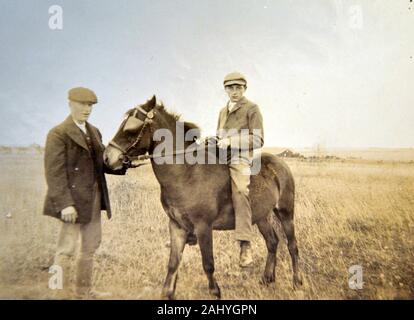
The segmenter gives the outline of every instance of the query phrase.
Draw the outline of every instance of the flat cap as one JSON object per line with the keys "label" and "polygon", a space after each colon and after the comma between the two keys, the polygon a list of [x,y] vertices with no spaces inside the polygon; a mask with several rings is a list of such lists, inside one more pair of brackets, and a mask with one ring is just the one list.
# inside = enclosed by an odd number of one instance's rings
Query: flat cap
{"label": "flat cap", "polygon": [[225,76],[224,81],[224,86],[233,85],[233,84],[246,85],[247,83],[246,78],[241,73],[237,72],[233,72]]}
{"label": "flat cap", "polygon": [[72,101],[81,102],[88,102],[94,104],[98,103],[96,94],[91,90],[87,88],[79,87],[75,88],[72,88],[68,93],[68,99]]}

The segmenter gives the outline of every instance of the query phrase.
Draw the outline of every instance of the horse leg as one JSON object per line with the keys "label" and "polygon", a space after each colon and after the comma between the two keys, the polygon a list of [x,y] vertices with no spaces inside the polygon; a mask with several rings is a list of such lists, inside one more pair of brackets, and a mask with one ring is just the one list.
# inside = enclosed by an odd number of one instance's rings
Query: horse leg
{"label": "horse leg", "polygon": [[209,285],[209,292],[218,299],[221,299],[221,294],[220,289],[214,277],[214,264],[213,247],[212,230],[212,226],[205,223],[200,223],[195,226],[196,237],[197,236],[202,257],[203,268],[205,272],[208,279]]}
{"label": "horse leg", "polygon": [[275,282],[275,273],[277,254],[277,248],[279,240],[277,235],[272,225],[268,219],[270,217],[266,217],[257,222],[257,225],[260,232],[265,239],[268,252],[266,264],[265,268],[264,273],[261,280],[263,284],[267,284]]}
{"label": "horse leg", "polygon": [[280,220],[288,242],[288,248],[291,258],[292,262],[293,274],[293,284],[295,289],[302,285],[302,278],[299,272],[298,262],[299,256],[295,234],[295,231],[293,219],[293,212],[285,209],[274,209],[275,214]]}
{"label": "horse leg", "polygon": [[175,222],[171,219],[169,223],[170,241],[171,245],[170,252],[170,256],[168,266],[168,270],[166,278],[164,284],[162,292],[162,297],[167,298],[171,300],[174,299],[177,279],[178,275],[178,269],[182,256],[183,251],[186,243],[187,237],[187,232],[183,229]]}

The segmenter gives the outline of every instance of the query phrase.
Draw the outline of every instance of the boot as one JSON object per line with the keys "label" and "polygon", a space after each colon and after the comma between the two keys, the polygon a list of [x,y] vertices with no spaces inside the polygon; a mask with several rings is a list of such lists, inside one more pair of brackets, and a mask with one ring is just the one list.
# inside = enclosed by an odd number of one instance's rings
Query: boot
{"label": "boot", "polygon": [[110,297],[113,295],[109,292],[102,292],[92,289],[92,285],[93,257],[92,255],[81,255],[80,259],[79,259],[77,268],[76,291],[76,299],[86,299],[88,300],[93,299],[101,299]]}
{"label": "boot", "polygon": [[241,249],[240,254],[240,264],[239,262],[240,267],[245,268],[251,266],[253,262],[252,253],[252,251],[250,241],[240,241],[240,245]]}
{"label": "boot", "polygon": [[79,299],[89,299],[89,293],[91,290],[92,284],[92,280],[93,260],[92,256],[82,256],[82,254],[77,263],[76,286],[76,297]]}
{"label": "boot", "polygon": [[62,255],[56,255],[54,261],[53,266],[57,266],[61,268],[62,274],[62,289],[64,290],[57,290],[58,293],[59,291],[61,296],[69,296],[74,293],[73,292],[73,288],[74,282],[73,274],[74,270],[73,265],[73,258],[72,256]]}
{"label": "boot", "polygon": [[103,292],[91,289],[90,287],[77,287],[76,292],[76,299],[80,300],[83,299],[87,300],[100,299],[110,298],[113,294],[109,292]]}

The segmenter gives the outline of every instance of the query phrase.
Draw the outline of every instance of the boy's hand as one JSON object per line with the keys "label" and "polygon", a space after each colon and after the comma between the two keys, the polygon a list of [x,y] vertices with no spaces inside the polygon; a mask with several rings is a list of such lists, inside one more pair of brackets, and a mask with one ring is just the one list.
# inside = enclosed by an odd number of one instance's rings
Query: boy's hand
{"label": "boy's hand", "polygon": [[226,149],[230,146],[231,142],[229,138],[226,138],[218,140],[217,145],[218,147],[222,149]]}

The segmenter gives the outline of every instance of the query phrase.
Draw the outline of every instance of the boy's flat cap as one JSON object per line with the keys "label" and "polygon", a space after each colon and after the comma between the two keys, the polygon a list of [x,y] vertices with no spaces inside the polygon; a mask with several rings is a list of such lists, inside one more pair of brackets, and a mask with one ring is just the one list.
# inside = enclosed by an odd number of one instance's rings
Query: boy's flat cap
{"label": "boy's flat cap", "polygon": [[237,72],[233,72],[225,76],[224,81],[224,86],[233,85],[233,84],[246,85],[247,83],[246,78],[241,73]]}

